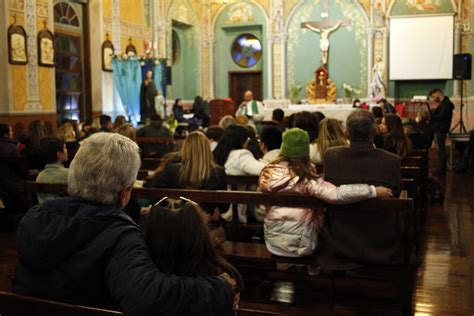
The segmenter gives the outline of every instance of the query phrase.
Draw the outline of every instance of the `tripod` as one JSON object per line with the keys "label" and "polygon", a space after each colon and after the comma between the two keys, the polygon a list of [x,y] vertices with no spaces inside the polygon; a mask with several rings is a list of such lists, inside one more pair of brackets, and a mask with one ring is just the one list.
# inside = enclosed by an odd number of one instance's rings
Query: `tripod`
{"label": "tripod", "polygon": [[458,123],[451,129],[450,133],[454,135],[454,131],[459,127],[459,134],[467,134],[467,130],[464,124],[463,117],[463,110],[464,104],[463,100],[464,86],[464,81],[465,80],[461,79],[461,102],[460,115],[460,119]]}

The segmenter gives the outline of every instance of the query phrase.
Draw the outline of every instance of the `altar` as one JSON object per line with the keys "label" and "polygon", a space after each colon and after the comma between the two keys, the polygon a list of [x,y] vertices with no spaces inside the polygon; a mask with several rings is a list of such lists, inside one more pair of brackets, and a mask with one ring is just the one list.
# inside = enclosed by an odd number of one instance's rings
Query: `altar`
{"label": "altar", "polygon": [[[319,111],[329,118],[333,118],[341,121],[345,124],[346,119],[353,110],[352,104],[291,104],[286,108],[280,108],[285,112],[285,116],[289,116],[294,113],[303,112],[301,111],[315,112]],[[271,120],[272,116],[273,109],[265,108],[265,120]]]}

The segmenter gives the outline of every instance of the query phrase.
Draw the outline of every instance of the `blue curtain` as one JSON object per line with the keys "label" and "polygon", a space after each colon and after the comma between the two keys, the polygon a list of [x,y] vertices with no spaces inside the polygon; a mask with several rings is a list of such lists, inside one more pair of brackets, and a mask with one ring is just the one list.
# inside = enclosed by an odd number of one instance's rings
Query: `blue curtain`
{"label": "blue curtain", "polygon": [[142,81],[140,61],[136,58],[130,58],[126,60],[113,59],[113,70],[114,84],[120,96],[125,112],[128,116],[132,124],[136,125],[140,120],[140,89]]}
{"label": "blue curtain", "polygon": [[163,88],[163,67],[161,63],[155,65],[154,72],[154,80],[156,88],[160,90],[163,96],[165,96],[165,92]]}

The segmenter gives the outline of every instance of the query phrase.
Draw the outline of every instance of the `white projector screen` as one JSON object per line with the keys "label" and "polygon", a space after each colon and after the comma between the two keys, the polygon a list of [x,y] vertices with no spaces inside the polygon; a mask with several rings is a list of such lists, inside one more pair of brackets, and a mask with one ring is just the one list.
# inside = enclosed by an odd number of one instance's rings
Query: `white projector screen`
{"label": "white projector screen", "polygon": [[448,16],[429,16],[406,18],[392,18],[390,21],[390,65],[389,70],[390,80],[410,80],[433,79],[452,79],[453,65],[454,16],[450,15]]}

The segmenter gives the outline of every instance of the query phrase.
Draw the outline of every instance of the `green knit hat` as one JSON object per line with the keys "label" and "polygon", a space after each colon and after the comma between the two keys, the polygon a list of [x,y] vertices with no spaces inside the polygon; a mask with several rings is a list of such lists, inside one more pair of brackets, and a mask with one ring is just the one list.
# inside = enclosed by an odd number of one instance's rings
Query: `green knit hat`
{"label": "green knit hat", "polygon": [[301,158],[308,157],[310,152],[309,147],[309,136],[307,132],[299,128],[292,128],[283,133],[282,140],[281,153],[284,157],[293,158]]}

